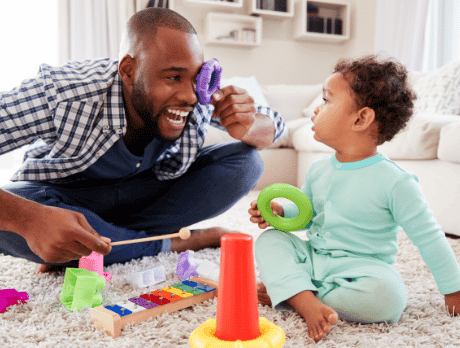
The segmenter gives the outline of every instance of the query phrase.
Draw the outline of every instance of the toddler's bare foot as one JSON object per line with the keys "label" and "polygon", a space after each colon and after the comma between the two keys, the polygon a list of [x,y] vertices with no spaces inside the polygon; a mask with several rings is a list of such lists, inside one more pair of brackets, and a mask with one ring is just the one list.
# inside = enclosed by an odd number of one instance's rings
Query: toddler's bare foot
{"label": "toddler's bare foot", "polygon": [[261,282],[257,284],[257,291],[258,303],[265,305],[271,306],[271,300],[267,292],[265,285]]}
{"label": "toddler's bare foot", "polygon": [[338,315],[332,308],[324,304],[310,291],[304,291],[287,300],[288,303],[294,307],[297,311],[305,320],[308,328],[309,336],[316,342],[325,337],[330,330],[330,326],[334,324],[338,321]]}
{"label": "toddler's bare foot", "polygon": [[188,239],[184,240],[177,238],[171,238],[171,251],[180,253],[189,250],[198,251],[207,248],[216,248],[220,247],[220,240],[222,236],[229,233],[234,233],[226,229],[218,227],[213,227],[213,228],[194,230],[191,231],[191,235]]}

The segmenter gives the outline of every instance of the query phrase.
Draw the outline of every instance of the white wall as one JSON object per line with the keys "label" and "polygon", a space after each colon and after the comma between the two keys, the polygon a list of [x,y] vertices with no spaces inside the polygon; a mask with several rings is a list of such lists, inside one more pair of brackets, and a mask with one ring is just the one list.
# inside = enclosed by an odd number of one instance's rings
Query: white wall
{"label": "white wall", "polygon": [[[347,0],[351,5],[351,39],[342,44],[332,44],[297,41],[293,40],[294,24],[294,18],[289,18],[278,20],[263,18],[262,45],[254,48],[205,44],[204,33],[204,21],[208,12],[225,12],[221,10],[210,10],[205,6],[193,5],[184,5],[181,0],[175,0],[174,10],[188,19],[194,26],[197,31],[204,48],[205,59],[218,58],[223,67],[223,77],[228,78],[234,76],[248,76],[255,75],[260,84],[288,83],[293,84],[299,84],[322,83],[329,75],[338,59],[343,58],[357,57],[366,54],[372,54],[373,50],[375,14],[378,0]],[[235,14],[246,14],[245,10],[235,9],[237,10],[225,10]]]}

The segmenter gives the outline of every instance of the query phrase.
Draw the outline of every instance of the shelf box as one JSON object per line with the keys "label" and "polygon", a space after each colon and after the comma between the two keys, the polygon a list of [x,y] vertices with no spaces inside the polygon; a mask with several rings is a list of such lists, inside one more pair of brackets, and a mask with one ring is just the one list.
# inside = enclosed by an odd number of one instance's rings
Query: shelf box
{"label": "shelf box", "polygon": [[250,14],[255,14],[260,15],[267,18],[276,19],[281,19],[295,16],[294,15],[294,0],[251,0],[247,1],[249,9],[248,10]]}
{"label": "shelf box", "polygon": [[[350,4],[342,1],[330,1],[324,0],[310,1],[302,0],[296,4],[295,30],[294,37],[297,40],[317,42],[339,43],[350,39]],[[310,12],[307,15],[307,7]]]}
{"label": "shelf box", "polygon": [[[169,9],[174,10],[174,0],[155,0],[151,3],[152,7],[164,7]],[[150,0],[138,0],[140,1],[136,1],[136,11],[139,11],[144,9],[150,4]]]}
{"label": "shelf box", "polygon": [[242,8],[243,6],[243,0],[235,0],[231,1],[223,0],[184,0],[184,4],[188,6],[192,6],[203,5],[207,7],[224,9],[225,8],[229,9],[234,8]]}
{"label": "shelf box", "polygon": [[211,44],[215,44],[232,45],[252,47],[261,45],[262,29],[262,18],[258,17],[210,12],[207,16],[205,28],[206,34],[206,43]]}

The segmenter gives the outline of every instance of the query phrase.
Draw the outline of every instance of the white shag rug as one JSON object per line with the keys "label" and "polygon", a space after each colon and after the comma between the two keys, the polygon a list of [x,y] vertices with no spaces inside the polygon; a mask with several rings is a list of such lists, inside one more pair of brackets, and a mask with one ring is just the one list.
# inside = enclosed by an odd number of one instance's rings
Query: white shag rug
{"label": "white shag rug", "polygon": [[[170,314],[164,314],[141,323],[125,326],[120,337],[112,338],[91,324],[90,309],[86,307],[79,311],[69,312],[59,300],[65,273],[36,275],[37,265],[27,261],[0,254],[0,289],[11,288],[29,293],[30,298],[27,304],[11,307],[7,312],[0,314],[0,347],[79,347],[140,347],[160,347],[169,348],[189,346],[188,339],[192,331],[210,318],[216,318],[217,298]],[[409,295],[407,306],[398,324],[359,324],[339,321],[325,339],[316,344],[308,338],[307,328],[302,318],[296,312],[278,312],[267,306],[259,306],[259,316],[266,318],[283,329],[286,336],[284,347],[422,347],[460,347],[460,317],[450,317],[444,307],[444,302],[429,271],[423,262],[417,250],[402,231],[399,240],[400,251],[395,266],[404,278]],[[178,253],[164,253],[154,257],[147,257],[141,260],[134,260],[126,264],[117,264],[103,269],[112,273],[113,280],[108,282],[102,292],[104,305],[112,304],[180,281],[175,274],[178,257]],[[249,203],[257,197],[259,191],[252,191],[230,210],[218,217],[193,226],[198,227],[220,226],[253,235],[254,239],[263,231],[249,221]],[[142,290],[120,282],[120,275],[157,266],[164,265],[167,272],[167,281]],[[206,249],[195,254],[200,258],[220,263],[220,249]],[[458,260],[460,260],[460,240],[449,239]],[[256,268],[257,281],[261,280]]]}

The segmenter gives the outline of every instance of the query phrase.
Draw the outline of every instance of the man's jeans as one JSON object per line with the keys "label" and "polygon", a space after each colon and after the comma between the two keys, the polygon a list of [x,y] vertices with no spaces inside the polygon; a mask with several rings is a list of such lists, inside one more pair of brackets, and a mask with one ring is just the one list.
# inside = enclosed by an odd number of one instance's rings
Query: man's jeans
{"label": "man's jeans", "polygon": [[[151,170],[123,180],[94,180],[70,184],[52,184],[45,182],[13,182],[5,185],[3,189],[22,197],[45,205],[58,207],[82,213],[93,228],[102,236],[110,238],[112,242],[173,233],[182,228],[222,214],[253,189],[263,172],[263,163],[256,149],[241,142],[234,142],[209,146],[203,149],[195,162],[183,176],[173,180],[159,181]],[[154,256],[163,251],[171,251],[171,239],[115,246],[109,254],[104,257],[104,264],[121,263],[146,256]],[[16,233],[0,231],[0,253],[22,258],[38,263],[46,263],[31,251],[25,239]]]}

